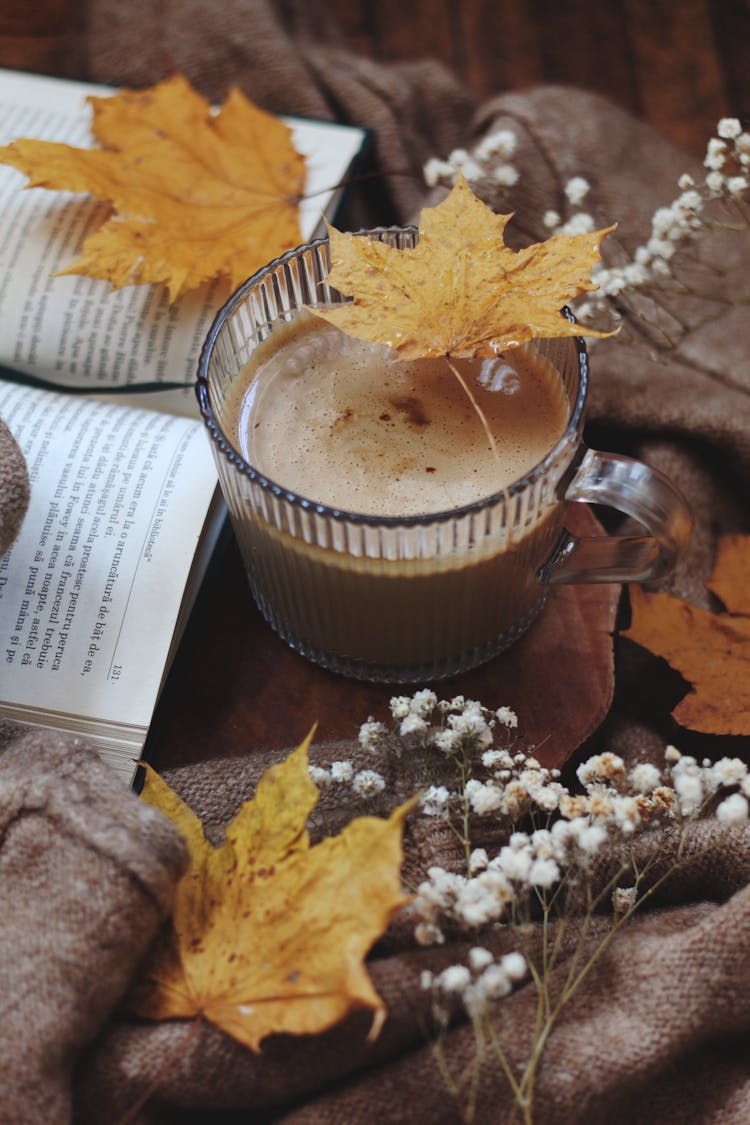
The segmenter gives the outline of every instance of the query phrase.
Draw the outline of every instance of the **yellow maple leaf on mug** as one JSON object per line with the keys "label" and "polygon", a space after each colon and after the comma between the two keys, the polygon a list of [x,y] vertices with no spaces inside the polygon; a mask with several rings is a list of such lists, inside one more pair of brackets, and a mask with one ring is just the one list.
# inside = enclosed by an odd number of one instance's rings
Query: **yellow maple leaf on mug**
{"label": "yellow maple leaf on mug", "polygon": [[342,233],[329,226],[331,268],[325,282],[350,299],[344,303],[311,307],[311,311],[352,336],[394,348],[403,359],[434,357],[491,357],[535,338],[589,335],[601,338],[612,334],[582,327],[562,313],[566,302],[596,287],[590,273],[598,261],[601,241],[614,227],[573,235],[560,234],[516,251],[505,244],[504,233],[512,215],[496,214],[474,194],[460,173],[454,188],[442,202],[421,212],[417,245],[401,249],[355,234]]}

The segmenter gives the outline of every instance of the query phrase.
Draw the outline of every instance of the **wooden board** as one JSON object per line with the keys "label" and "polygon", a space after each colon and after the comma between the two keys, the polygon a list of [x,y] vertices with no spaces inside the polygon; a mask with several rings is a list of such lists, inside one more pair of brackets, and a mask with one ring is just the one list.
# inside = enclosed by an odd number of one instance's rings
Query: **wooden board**
{"label": "wooden board", "polygon": [[[360,726],[370,715],[387,722],[389,697],[409,691],[402,687],[366,684],[329,673],[290,650],[262,619],[250,596],[236,547],[232,541],[199,599],[165,690],[149,738],[147,754],[158,769],[219,756],[245,754],[257,749],[283,749],[298,743],[316,722],[321,741],[355,738]],[[604,719],[611,702],[614,680],[612,633],[620,590],[618,584],[566,586],[555,589],[540,617],[512,648],[473,672],[432,685],[442,699],[461,693],[493,708],[510,706],[519,714],[519,733],[529,746],[539,747],[540,758],[546,766],[563,763]],[[571,504],[568,525],[578,534],[597,534],[601,529],[587,507]]]}

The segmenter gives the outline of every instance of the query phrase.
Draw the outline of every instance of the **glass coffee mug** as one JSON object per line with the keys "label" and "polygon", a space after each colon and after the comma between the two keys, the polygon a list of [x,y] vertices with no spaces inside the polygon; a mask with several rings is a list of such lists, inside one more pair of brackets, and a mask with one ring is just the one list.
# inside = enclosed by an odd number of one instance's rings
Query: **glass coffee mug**
{"label": "glass coffee mug", "polygon": [[[533,469],[504,489],[463,507],[421,515],[375,516],[337,509],[292,492],[262,474],[240,454],[231,421],[237,382],[257,346],[298,309],[345,300],[325,283],[329,268],[328,242],[324,238],[285,254],[249,279],[217,314],[202,351],[196,389],[201,412],[210,435],[221,484],[254,597],[266,620],[293,649],[334,672],[372,681],[418,683],[457,674],[485,662],[516,641],[542,609],[550,586],[573,582],[637,581],[666,575],[684,551],[692,523],[687,504],[665,476],[635,460],[587,449],[581,439],[588,382],[587,354],[581,338],[534,340],[530,346],[559,371],[569,406],[568,423],[559,441]],[[639,521],[644,534],[577,538],[564,528],[566,501],[585,501],[609,506]],[[404,250],[417,244],[417,230],[394,228],[361,233]]]}

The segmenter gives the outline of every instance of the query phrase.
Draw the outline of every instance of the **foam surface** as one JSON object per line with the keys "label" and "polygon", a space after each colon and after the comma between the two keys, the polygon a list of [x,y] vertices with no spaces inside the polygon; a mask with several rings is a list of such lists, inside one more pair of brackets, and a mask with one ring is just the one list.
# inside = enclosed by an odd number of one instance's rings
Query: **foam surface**
{"label": "foam surface", "polygon": [[517,348],[491,360],[455,361],[495,439],[493,452],[479,414],[445,358],[404,362],[390,349],[354,339],[308,313],[279,328],[258,348],[240,383],[230,421],[240,452],[252,466],[284,488],[330,506],[372,515],[409,515],[449,510],[488,496],[523,476],[551,450],[565,429],[569,409],[557,370],[526,348]]}

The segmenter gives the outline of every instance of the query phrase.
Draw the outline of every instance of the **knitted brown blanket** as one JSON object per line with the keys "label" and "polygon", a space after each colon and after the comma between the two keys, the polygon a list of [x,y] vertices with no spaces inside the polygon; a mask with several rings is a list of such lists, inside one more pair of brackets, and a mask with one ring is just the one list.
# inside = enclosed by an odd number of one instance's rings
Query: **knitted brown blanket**
{"label": "knitted brown blanket", "polygon": [[[429,996],[420,986],[420,973],[463,961],[470,945],[480,943],[498,955],[507,949],[508,933],[501,928],[427,949],[416,946],[407,927],[396,925],[373,953],[370,972],[389,1014],[376,1043],[367,1042],[368,1017],[357,1015],[327,1034],[310,1038],[271,1037],[256,1056],[207,1024],[188,1044],[181,1021],[149,1024],[118,1012],[118,1003],[168,908],[183,861],[181,844],[168,824],[118,787],[92,753],[72,742],[5,729],[0,732],[0,928],[2,1121],[27,1124],[122,1121],[152,1084],[156,1092],[131,1120],[147,1123],[248,1122],[451,1122],[461,1120],[429,1039]],[[498,196],[504,210],[515,210],[518,237],[544,238],[543,211],[569,208],[562,188],[573,175],[585,175],[591,186],[585,205],[601,227],[616,220],[620,245],[632,249],[648,238],[653,210],[674,198],[681,173],[704,174],[687,156],[612,105],[584,92],[546,88],[500,96],[478,110],[451,76],[433,62],[378,66],[344,52],[322,4],[265,0],[92,1],[86,41],[87,77],[112,83],[145,84],[180,69],[208,96],[221,96],[232,82],[271,109],[353,121],[373,127],[386,191],[368,222],[408,221],[428,195],[418,175],[425,160],[507,126],[517,134],[518,187]],[[654,904],[619,933],[563,1014],[547,1044],[536,1090],[534,1122],[747,1122],[750,1116],[750,828],[711,823],[691,837],[688,861]],[[669,586],[703,607],[712,605],[704,585],[720,533],[749,530],[750,436],[750,328],[742,312],[748,296],[750,257],[747,239],[719,236],[697,250],[705,267],[701,296],[685,295],[676,311],[686,328],[676,349],[660,348],[639,326],[593,348],[589,443],[635,455],[665,471],[680,485],[693,507],[696,529],[688,554]],[[618,751],[627,761],[662,761],[665,743],[672,740],[699,759],[748,754],[748,740],[701,737],[677,730],[669,716],[676,682],[661,664],[624,643],[617,651],[617,697],[596,743]],[[260,754],[176,770],[170,780],[214,832],[221,831],[269,762]],[[11,542],[25,506],[27,481],[17,449],[0,423],[0,553]],[[536,994],[529,983],[505,999],[494,1026],[513,1068],[527,1055]],[[475,1121],[508,1121],[513,1107],[507,1080],[489,1055],[478,1068],[473,1098]],[[460,856],[446,833],[408,834],[406,869],[416,876],[432,863],[456,868]],[[459,1017],[440,1042],[454,1074],[477,1057],[474,1028]],[[352,811],[329,795],[320,805],[315,832],[334,832]],[[355,744],[314,748],[318,765],[345,757],[361,764],[363,751]],[[599,941],[609,920],[595,917],[586,941]],[[649,838],[654,853],[665,844],[659,831]],[[563,938],[559,977],[568,971]]]}

